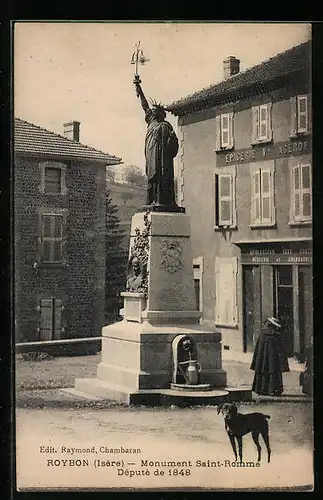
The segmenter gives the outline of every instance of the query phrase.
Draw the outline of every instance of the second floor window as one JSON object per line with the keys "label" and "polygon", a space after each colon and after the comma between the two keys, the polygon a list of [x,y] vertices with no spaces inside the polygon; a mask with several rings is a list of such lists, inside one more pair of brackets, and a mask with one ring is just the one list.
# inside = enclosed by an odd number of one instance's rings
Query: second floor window
{"label": "second floor window", "polygon": [[309,132],[309,114],[308,95],[304,94],[305,95],[298,95],[291,98],[291,136],[295,136],[301,134]]}
{"label": "second floor window", "polygon": [[59,168],[45,167],[45,193],[61,193],[61,169]]}
{"label": "second floor window", "polygon": [[270,167],[262,167],[252,172],[252,179],[251,192],[252,196],[251,203],[251,225],[271,225],[275,223],[274,196],[273,173]]}
{"label": "second floor window", "polygon": [[40,168],[40,192],[45,194],[54,195],[65,195],[67,191],[66,186],[66,171],[67,165],[63,163],[55,161],[44,161],[39,164]]}
{"label": "second floor window", "polygon": [[216,116],[216,150],[228,149],[232,149],[234,145],[233,121],[233,120],[233,113],[226,113]]}
{"label": "second floor window", "polygon": [[304,222],[311,221],[312,215],[312,197],[311,166],[308,164],[300,164],[302,163],[292,166],[292,178],[291,183],[292,187],[291,192],[291,222]]}
{"label": "second floor window", "polygon": [[260,105],[252,107],[252,144],[267,142],[272,140],[272,130],[271,117],[272,103],[268,103]]}
{"label": "second floor window", "polygon": [[236,227],[236,218],[235,195],[235,173],[229,173],[217,174],[215,178],[215,184],[216,216],[216,227],[226,227],[224,226],[232,227]]}
{"label": "second floor window", "polygon": [[42,235],[41,233],[42,246],[41,259],[43,263],[62,263],[62,254],[63,232],[63,216],[54,214],[42,214]]}

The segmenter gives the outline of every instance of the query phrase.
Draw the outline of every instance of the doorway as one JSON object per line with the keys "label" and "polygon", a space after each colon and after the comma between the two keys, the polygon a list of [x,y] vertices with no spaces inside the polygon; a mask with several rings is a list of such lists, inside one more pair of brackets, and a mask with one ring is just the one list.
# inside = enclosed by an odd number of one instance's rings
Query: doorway
{"label": "doorway", "polygon": [[273,267],[274,293],[274,316],[278,318],[282,326],[281,332],[286,352],[289,357],[293,356],[294,352],[294,342],[293,327],[294,323],[293,312],[293,285],[292,266],[286,265],[282,265]]}
{"label": "doorway", "polygon": [[243,272],[243,352],[253,352],[256,339],[261,329],[261,299],[260,266],[254,266],[249,265],[245,266],[242,266]]}
{"label": "doorway", "polygon": [[304,358],[306,346],[310,343],[310,341],[313,329],[313,321],[312,278],[312,270],[311,266],[301,265],[303,266],[299,266],[298,274],[299,288],[299,325],[300,347],[300,354],[302,358]]}

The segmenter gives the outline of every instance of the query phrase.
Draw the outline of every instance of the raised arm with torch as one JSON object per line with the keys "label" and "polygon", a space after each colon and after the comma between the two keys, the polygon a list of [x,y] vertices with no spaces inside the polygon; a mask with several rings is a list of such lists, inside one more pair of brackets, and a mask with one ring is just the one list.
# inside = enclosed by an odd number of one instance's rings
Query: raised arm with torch
{"label": "raised arm with torch", "polygon": [[147,132],[145,142],[146,173],[148,179],[147,196],[147,205],[160,205],[170,207],[176,207],[174,184],[174,168],[173,161],[178,152],[178,140],[171,124],[165,120],[166,114],[164,107],[155,101],[151,101],[150,107],[141,87],[141,80],[138,71],[138,63],[143,64],[147,61],[140,47],[139,41],[132,57],[131,63],[136,65],[135,68],[134,83],[137,95],[140,99],[142,107],[145,113],[145,120],[147,124]]}

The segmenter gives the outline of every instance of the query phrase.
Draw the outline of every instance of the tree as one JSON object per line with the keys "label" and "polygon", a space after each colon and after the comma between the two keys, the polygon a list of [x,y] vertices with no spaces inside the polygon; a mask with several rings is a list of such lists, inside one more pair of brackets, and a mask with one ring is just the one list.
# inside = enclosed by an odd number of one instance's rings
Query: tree
{"label": "tree", "polygon": [[113,182],[115,181],[115,177],[116,173],[115,171],[108,167],[106,169],[106,180],[109,182]]}
{"label": "tree", "polygon": [[120,228],[120,221],[117,214],[118,210],[112,201],[109,191],[107,189],[106,198],[106,226],[105,237],[106,241],[105,250],[106,261],[105,304],[105,324],[111,323],[117,320],[119,316],[119,310],[122,306],[122,301],[120,296],[120,292],[124,291],[126,287],[126,275],[127,255],[123,247],[122,242],[125,235],[124,230]]}
{"label": "tree", "polygon": [[129,165],[125,167],[125,170],[123,176],[124,181],[132,185],[140,186],[141,187],[145,187],[147,182],[146,177],[143,172],[140,168],[134,165]]}
{"label": "tree", "polygon": [[131,198],[132,200],[134,196],[133,194],[126,191],[125,191],[121,193],[120,196],[122,199],[124,203],[125,205],[126,203],[126,202],[131,200]]}

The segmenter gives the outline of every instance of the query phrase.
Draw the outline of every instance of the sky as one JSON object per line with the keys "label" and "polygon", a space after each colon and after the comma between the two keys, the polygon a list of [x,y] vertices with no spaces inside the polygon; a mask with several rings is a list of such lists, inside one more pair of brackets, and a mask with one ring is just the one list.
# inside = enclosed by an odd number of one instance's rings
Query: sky
{"label": "sky", "polygon": [[[14,112],[15,116],[63,135],[63,124],[72,120],[80,121],[80,142],[122,158],[125,165],[132,164],[144,169],[144,142],[146,127],[142,110],[133,85],[134,67],[130,62],[136,43],[140,40],[144,55],[150,60],[139,71],[145,96],[153,98],[165,105],[218,82],[222,80],[224,59],[231,54],[241,60],[240,71],[244,70],[311,38],[311,28],[309,24],[297,23],[282,24],[272,23],[170,23],[50,22],[17,22],[14,31]],[[176,118],[169,113],[167,118],[176,128]]]}

